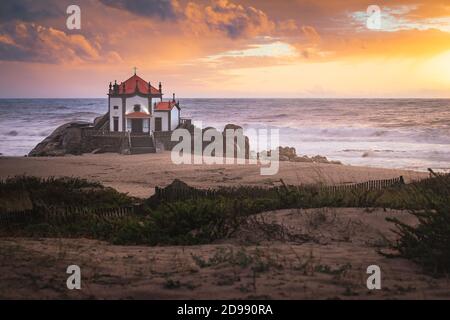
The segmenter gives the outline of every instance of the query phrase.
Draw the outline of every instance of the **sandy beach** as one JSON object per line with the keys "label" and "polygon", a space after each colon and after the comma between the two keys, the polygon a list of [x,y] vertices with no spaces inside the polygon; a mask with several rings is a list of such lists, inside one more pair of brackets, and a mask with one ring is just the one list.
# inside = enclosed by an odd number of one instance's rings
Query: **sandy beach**
{"label": "sandy beach", "polygon": [[[252,222],[242,226],[233,237],[202,245],[188,246],[120,246],[92,239],[4,237],[0,239],[0,272],[3,276],[0,282],[0,298],[39,299],[63,298],[126,299],[398,299],[449,299],[450,285],[448,279],[435,279],[425,274],[417,264],[405,259],[384,257],[377,250],[390,250],[388,243],[397,236],[392,232],[393,225],[386,221],[386,217],[395,217],[411,225],[416,223],[415,218],[405,211],[364,208],[319,208],[281,210],[262,213],[250,217]],[[352,183],[403,176],[406,183],[429,176],[422,172],[328,164],[281,162],[279,173],[273,176],[261,176],[258,165],[174,165],[170,160],[170,153],[127,156],[110,154],[57,157],[53,158],[0,157],[0,178],[18,175],[29,175],[42,177],[59,176],[80,177],[97,181],[133,196],[145,198],[153,194],[155,186],[165,186],[177,178],[193,186],[203,188],[244,185],[272,186],[281,179],[290,184],[325,183],[329,184]],[[75,263],[83,269],[83,290],[69,291],[65,286],[67,266]],[[368,290],[366,286],[367,267],[374,264],[380,266],[382,273],[382,290]],[[266,230],[281,230],[280,234],[269,234]]]}
{"label": "sandy beach", "polygon": [[179,179],[195,187],[206,188],[221,186],[251,185],[268,186],[278,183],[282,178],[286,183],[294,185],[316,183],[334,184],[364,182],[369,180],[388,179],[404,176],[406,182],[427,177],[428,173],[394,169],[373,168],[343,165],[311,163],[281,162],[279,171],[276,175],[268,176],[260,175],[260,165],[176,165],[172,163],[169,152],[127,156],[115,154],[87,154],[80,156],[48,157],[0,157],[0,179],[17,175],[28,175],[41,177],[60,176],[78,177],[100,182],[121,192],[125,192],[136,197],[146,198],[153,194],[155,186],[165,186],[169,184],[175,179]]}
{"label": "sandy beach", "polygon": [[[450,300],[450,0],[367,3],[363,1],[152,0],[61,1],[0,0],[0,300],[34,300],[177,300],[183,310],[172,310],[160,301],[145,307],[144,315],[162,314],[164,318],[214,318],[215,309],[197,306],[199,300],[219,300],[227,306],[246,305],[228,315],[263,316],[261,306],[272,300],[290,300],[281,310],[302,316],[306,309],[296,300]],[[313,305],[312,312],[329,310],[335,317],[341,306],[322,308]],[[290,318],[276,312],[270,318]],[[356,314],[350,307],[343,315]],[[12,303],[13,313],[22,310]]]}
{"label": "sandy beach", "polygon": [[[378,249],[386,250],[386,239],[393,239],[392,227],[384,218],[393,216],[413,224],[414,222],[406,212],[391,210],[344,209],[283,210],[261,214],[255,217],[286,228],[292,236],[290,240],[267,240],[264,232],[253,224],[250,229],[244,228],[233,238],[206,245],[153,247],[141,246],[114,246],[102,241],[83,239],[40,239],[0,238],[0,275],[0,298],[79,299],[311,299],[450,299],[450,283],[448,279],[436,279],[422,273],[419,267],[410,261],[398,258],[387,258],[377,253]],[[66,274],[65,268],[75,262],[82,270],[82,290],[69,291],[65,287]],[[380,266],[382,274],[382,290],[368,290],[366,286],[367,267],[374,264]],[[312,238],[306,242],[291,240],[305,232]]]}

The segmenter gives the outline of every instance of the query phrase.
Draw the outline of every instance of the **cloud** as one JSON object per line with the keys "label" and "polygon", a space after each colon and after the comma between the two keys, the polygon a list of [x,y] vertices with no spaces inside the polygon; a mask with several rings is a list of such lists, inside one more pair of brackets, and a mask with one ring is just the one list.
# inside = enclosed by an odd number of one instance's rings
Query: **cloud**
{"label": "cloud", "polygon": [[450,17],[450,4],[440,2],[434,3],[430,2],[420,4],[415,6],[415,8],[408,13],[407,17],[414,19],[422,19],[437,18],[441,18]]}
{"label": "cloud", "polygon": [[302,26],[301,30],[307,39],[312,42],[316,42],[320,41],[321,38],[319,34],[314,27],[310,26]]}
{"label": "cloud", "polygon": [[127,11],[136,15],[153,18],[155,17],[163,19],[163,20],[177,18],[177,2],[173,0],[100,0],[104,5],[118,9]]}
{"label": "cloud", "polygon": [[286,64],[296,60],[299,54],[296,48],[287,43],[279,41],[275,41],[271,42],[253,44],[243,49],[237,50],[231,50],[209,56],[199,60],[202,64],[213,68],[219,66],[224,69],[239,68],[247,68],[258,67],[262,65],[266,66]]}
{"label": "cloud", "polygon": [[[8,17],[9,21],[0,20],[0,59],[56,63],[72,61],[94,62],[100,64],[104,60],[122,61],[122,56],[127,64],[156,66],[188,63],[192,61],[208,61],[207,57],[221,57],[216,66],[227,68],[230,62],[240,65],[272,64],[278,59],[283,63],[290,63],[295,59],[303,61],[351,59],[356,58],[433,55],[448,49],[450,32],[445,33],[444,28],[437,28],[439,21],[433,24],[429,23],[426,30],[401,29],[390,32],[374,32],[365,28],[364,21],[355,19],[354,13],[361,12],[361,17],[366,15],[366,5],[357,0],[334,2],[323,0],[285,0],[276,2],[268,0],[79,0],[82,11],[82,31],[72,32],[65,29],[65,10],[58,19],[53,19],[52,7],[64,6],[69,2],[52,0],[33,1],[29,0],[0,0],[1,15]],[[434,9],[448,7],[444,1],[432,1],[422,4],[406,0],[399,0],[396,6],[390,5],[388,0],[379,0],[380,6],[400,22],[406,20],[415,26],[429,17]],[[262,45],[268,51],[277,49],[266,44],[281,42],[293,47],[298,53],[296,57],[249,57],[255,50],[254,46]],[[229,52],[244,52],[243,56],[228,56]],[[15,2],[18,6],[17,12],[13,14]],[[407,8],[401,12],[398,8]],[[33,14],[38,14],[33,21]]]}
{"label": "cloud", "polygon": [[30,21],[36,21],[44,19],[60,16],[65,14],[58,6],[55,6],[55,1],[45,0],[41,1],[25,0],[2,0],[0,3],[0,22],[7,22],[15,20]]}
{"label": "cloud", "polygon": [[233,39],[259,35],[269,34],[274,31],[276,24],[262,11],[252,6],[244,6],[233,3],[227,0],[214,0],[211,5],[204,7],[197,3],[193,2],[189,2],[185,10],[185,17],[194,31],[205,31],[206,28],[210,31],[218,31]]}
{"label": "cloud", "polygon": [[85,36],[78,34],[68,34],[60,30],[31,23],[21,22],[21,23],[2,25],[0,28],[0,60],[13,61],[21,61],[51,63],[85,62],[94,61],[99,62],[110,58],[114,60],[121,60],[117,53],[111,52],[105,53],[101,52],[101,47],[98,43],[92,44]]}
{"label": "cloud", "polygon": [[319,47],[322,52],[330,53],[322,57],[328,60],[352,59],[356,58],[361,59],[369,59],[378,57],[383,58],[394,58],[405,59],[410,58],[421,59],[433,56],[446,51],[450,50],[450,33],[431,29],[429,30],[402,30],[394,32],[362,32],[358,34],[348,34],[341,37],[327,38],[322,41]]}
{"label": "cloud", "polygon": [[[381,7],[381,27],[380,31],[389,31],[389,32],[405,30],[420,30],[435,29],[450,32],[450,13],[444,13],[447,11],[443,10],[440,15],[435,14],[425,17],[423,15],[423,6],[420,7],[422,11],[418,11],[419,6],[415,4],[409,4],[407,5],[394,5]],[[366,22],[368,17],[366,11],[355,11],[349,15],[353,19],[360,30],[366,29]],[[431,8],[436,9],[440,7],[426,6],[427,10]],[[424,11],[428,13],[430,11]]]}

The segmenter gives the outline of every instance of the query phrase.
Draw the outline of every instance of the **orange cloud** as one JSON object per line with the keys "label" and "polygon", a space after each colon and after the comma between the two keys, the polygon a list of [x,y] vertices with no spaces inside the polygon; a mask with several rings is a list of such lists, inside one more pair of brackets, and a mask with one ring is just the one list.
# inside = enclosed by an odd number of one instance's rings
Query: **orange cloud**
{"label": "orange cloud", "polygon": [[431,56],[450,50],[450,33],[444,32],[437,30],[402,30],[395,32],[368,32],[352,36],[348,36],[324,40],[322,48],[325,51],[332,52],[332,59],[340,59],[344,58],[349,59],[356,57],[363,59],[368,59],[372,57],[395,58],[423,58]]}
{"label": "orange cloud", "polygon": [[[359,77],[364,76],[351,66],[361,65],[366,70],[374,71],[383,60],[391,69],[388,77],[378,71],[379,91],[389,78],[399,82],[393,90],[405,90],[405,85],[396,80],[404,78],[408,65],[396,68],[398,61],[410,61],[415,65],[437,56],[448,57],[444,53],[450,50],[450,32],[446,32],[445,25],[449,13],[447,1],[380,0],[376,3],[397,23],[402,24],[402,28],[392,28],[389,32],[368,30],[364,23],[367,2],[356,0],[331,1],[325,0],[137,0],[133,1],[111,0],[79,0],[82,11],[82,30],[73,33],[65,29],[65,15],[62,1],[48,0],[48,5],[54,5],[59,9],[47,16],[41,5],[24,6],[16,12],[3,4],[13,0],[3,0],[0,5],[7,9],[0,13],[6,18],[0,21],[0,62],[5,73],[18,68],[4,68],[14,63],[30,69],[32,64],[39,65],[39,71],[45,68],[77,69],[80,83],[85,83],[83,76],[92,79],[90,85],[116,78],[125,78],[136,64],[141,74],[148,74],[151,81],[167,81],[192,96],[194,91],[219,92],[226,85],[228,92],[238,92],[232,88],[247,88],[249,92],[258,92],[263,83],[257,84],[251,78],[262,77],[261,81],[270,83],[271,88],[278,88],[271,80],[278,73],[279,90],[293,90],[299,85],[308,86],[307,79],[314,79],[312,87],[321,87],[337,93],[344,91],[343,83],[333,80],[334,71],[347,72],[348,86]],[[412,81],[408,88],[419,90],[421,82],[430,91],[430,84],[425,84],[425,72],[415,74],[424,78]],[[446,59],[440,58],[429,64],[435,68]],[[434,18],[439,18],[440,29],[433,29]],[[289,76],[289,72],[301,74]],[[445,79],[440,75],[434,78]]]}
{"label": "orange cloud", "polygon": [[206,30],[213,31],[218,31],[231,38],[250,37],[260,35],[268,34],[272,33],[275,28],[275,23],[262,11],[250,6],[246,7],[231,2],[227,0],[214,0],[213,3],[205,8],[199,4],[190,1],[186,7],[185,16],[190,28],[198,33]]}
{"label": "orange cloud", "polygon": [[423,3],[418,5],[407,14],[408,18],[419,19],[440,18],[445,17],[450,18],[450,3],[443,3],[442,1],[436,2],[430,1],[426,3]]}
{"label": "orange cloud", "polygon": [[[7,25],[0,29],[0,54],[4,60],[29,61],[51,63],[92,62],[99,62],[105,59],[101,50],[101,45],[97,43],[93,43],[80,34],[68,34],[60,30],[50,27],[46,27],[33,23],[28,23],[22,22],[14,25]],[[105,54],[116,61],[121,61],[120,57],[118,53],[114,52]]]}

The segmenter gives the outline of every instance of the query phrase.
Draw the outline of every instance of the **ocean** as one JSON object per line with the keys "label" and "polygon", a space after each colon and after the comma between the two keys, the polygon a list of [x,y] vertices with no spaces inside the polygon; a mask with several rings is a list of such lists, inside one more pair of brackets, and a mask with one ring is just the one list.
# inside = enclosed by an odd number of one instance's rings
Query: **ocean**
{"label": "ocean", "polygon": [[[182,110],[182,117],[189,117],[196,121],[202,121],[204,127],[211,126],[221,129],[228,123],[240,124],[244,129],[253,128],[279,129],[281,146],[294,146],[300,155],[322,155],[332,160],[338,160],[345,164],[420,170],[424,171],[428,168],[444,171],[450,171],[450,99],[180,99]],[[56,127],[70,121],[90,121],[107,111],[107,99],[0,99],[0,153],[4,156],[23,156],[53,131]]]}

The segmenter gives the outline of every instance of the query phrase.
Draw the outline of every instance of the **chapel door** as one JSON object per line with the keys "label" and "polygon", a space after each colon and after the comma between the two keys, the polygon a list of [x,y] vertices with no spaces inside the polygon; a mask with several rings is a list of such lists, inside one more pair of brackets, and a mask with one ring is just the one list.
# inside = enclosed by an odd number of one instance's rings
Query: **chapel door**
{"label": "chapel door", "polygon": [[131,122],[132,128],[131,128],[132,133],[142,133],[143,131],[143,119],[132,119],[132,124]]}
{"label": "chapel door", "polygon": [[119,130],[119,117],[113,117],[113,130],[114,132],[118,132]]}
{"label": "chapel door", "polygon": [[158,131],[162,131],[162,118],[158,117],[155,117],[155,131],[160,132]]}

